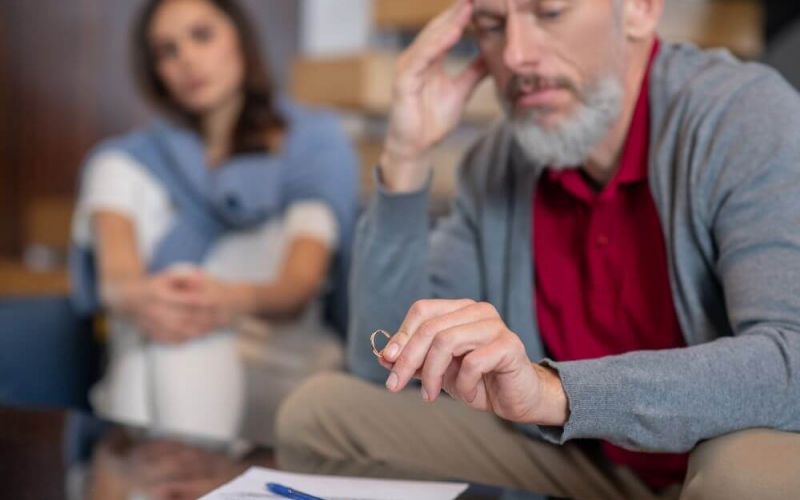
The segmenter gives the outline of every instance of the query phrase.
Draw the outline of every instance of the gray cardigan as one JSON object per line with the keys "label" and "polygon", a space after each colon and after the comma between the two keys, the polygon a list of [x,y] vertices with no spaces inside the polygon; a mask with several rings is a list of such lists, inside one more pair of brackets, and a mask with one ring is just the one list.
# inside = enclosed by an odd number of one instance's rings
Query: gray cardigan
{"label": "gray cardigan", "polygon": [[[742,429],[758,426],[800,432],[800,98],[776,73],[762,66],[738,62],[724,52],[704,52],[690,46],[663,44],[652,68],[650,88],[651,123],[649,181],[665,237],[672,297],[688,348],[634,352],[590,360],[548,363],[559,371],[572,411],[565,427],[526,430],[558,443],[577,438],[601,438],[630,449],[677,452],[691,450],[698,441]],[[376,193],[359,225],[351,283],[351,321],[348,348],[349,368],[356,374],[379,383],[387,378],[371,351],[367,334],[378,328],[396,330],[409,306],[419,298],[471,298],[493,303],[511,329],[521,337],[532,360],[546,358],[535,319],[531,238],[531,211],[535,183],[543,168],[526,163],[503,122],[470,149],[462,164],[452,213],[429,234],[428,191],[406,194]]]}

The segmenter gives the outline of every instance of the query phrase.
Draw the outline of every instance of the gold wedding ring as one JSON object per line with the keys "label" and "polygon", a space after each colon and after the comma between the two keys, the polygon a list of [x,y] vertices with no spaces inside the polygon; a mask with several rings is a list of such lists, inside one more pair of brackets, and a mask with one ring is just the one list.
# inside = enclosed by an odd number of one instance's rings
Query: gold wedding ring
{"label": "gold wedding ring", "polygon": [[385,330],[380,329],[373,332],[370,336],[370,341],[373,353],[378,357],[382,357],[381,352],[377,349],[376,344],[376,337],[380,334],[384,336],[388,339],[391,339],[391,335]]}

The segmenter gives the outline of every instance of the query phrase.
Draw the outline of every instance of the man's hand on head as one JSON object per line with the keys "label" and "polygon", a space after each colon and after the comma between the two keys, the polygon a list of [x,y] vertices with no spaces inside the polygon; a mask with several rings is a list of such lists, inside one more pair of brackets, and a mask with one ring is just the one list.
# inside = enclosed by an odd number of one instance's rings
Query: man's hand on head
{"label": "man's hand on head", "polygon": [[381,160],[381,171],[384,184],[388,190],[396,192],[414,191],[422,187],[428,178],[430,168],[429,157],[432,148],[436,145],[454,129],[461,117],[465,105],[479,83],[488,74],[483,61],[479,56],[459,74],[454,76],[445,72],[444,61],[447,52],[459,41],[470,22],[473,9],[472,0],[458,0],[426,26],[407,50],[399,57],[395,70],[392,105],[388,131]]}
{"label": "man's hand on head", "polygon": [[442,390],[475,409],[494,412],[500,417],[514,422],[544,425],[564,425],[569,413],[566,395],[558,375],[555,371],[531,362],[519,337],[508,328],[492,305],[468,300],[421,300],[412,306],[399,329],[381,352],[380,363],[390,371],[386,385],[393,392],[402,391],[413,378],[421,379],[423,400],[434,402]]}

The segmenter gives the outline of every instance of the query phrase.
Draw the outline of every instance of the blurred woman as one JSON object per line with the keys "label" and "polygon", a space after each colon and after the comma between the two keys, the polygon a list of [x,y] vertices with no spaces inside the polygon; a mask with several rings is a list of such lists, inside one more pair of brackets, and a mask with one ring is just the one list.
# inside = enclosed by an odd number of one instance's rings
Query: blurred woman
{"label": "blurred woman", "polygon": [[341,366],[341,346],[323,320],[322,301],[332,280],[342,283],[356,207],[356,157],[332,115],[307,109],[277,97],[261,63],[257,40],[242,11],[232,0],[149,0],[134,28],[133,61],[145,92],[164,113],[166,120],[99,145],[86,161],[74,227],[73,278],[76,298],[84,311],[105,307],[110,319],[109,365],[92,396],[96,410],[108,419],[224,444],[240,437],[269,444],[274,410],[282,396],[309,373]]}

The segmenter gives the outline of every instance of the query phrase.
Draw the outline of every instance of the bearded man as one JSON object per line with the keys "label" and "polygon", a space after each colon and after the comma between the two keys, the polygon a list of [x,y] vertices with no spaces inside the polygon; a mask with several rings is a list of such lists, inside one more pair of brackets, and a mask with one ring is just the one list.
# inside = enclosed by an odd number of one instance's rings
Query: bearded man
{"label": "bearded man", "polygon": [[[368,475],[451,478],[516,487],[552,496],[576,498],[791,498],[800,492],[800,225],[800,98],[776,73],[760,65],[741,63],[726,53],[660,42],[655,31],[665,0],[460,0],[426,27],[398,62],[389,130],[377,174],[379,188],[360,223],[352,282],[350,369],[363,380],[385,382],[386,389],[347,375],[315,378],[286,402],[278,421],[278,459],[285,468]],[[463,161],[453,211],[429,236],[428,207],[431,150],[457,125],[465,103],[478,83],[489,74],[496,84],[507,118],[473,146]],[[471,24],[479,41],[480,56],[459,75],[445,73],[441,60]],[[396,332],[376,360],[366,337],[378,327]]]}

